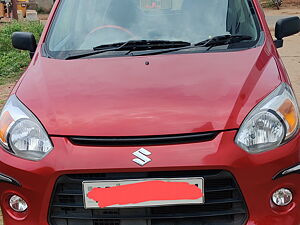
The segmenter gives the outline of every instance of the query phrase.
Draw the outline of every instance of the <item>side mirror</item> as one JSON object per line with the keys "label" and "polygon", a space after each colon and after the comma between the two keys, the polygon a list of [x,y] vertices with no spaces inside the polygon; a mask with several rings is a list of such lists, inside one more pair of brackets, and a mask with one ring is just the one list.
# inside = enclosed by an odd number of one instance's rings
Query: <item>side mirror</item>
{"label": "side mirror", "polygon": [[279,48],[283,46],[283,38],[286,37],[296,34],[300,32],[300,18],[297,16],[293,17],[291,17],[278,20],[276,24],[275,31],[275,36],[277,40],[274,41],[276,47]]}
{"label": "side mirror", "polygon": [[33,34],[28,32],[14,32],[12,36],[12,44],[14,48],[22,50],[28,50],[30,53],[31,58],[32,58],[34,54],[37,47],[36,39],[35,38]]}

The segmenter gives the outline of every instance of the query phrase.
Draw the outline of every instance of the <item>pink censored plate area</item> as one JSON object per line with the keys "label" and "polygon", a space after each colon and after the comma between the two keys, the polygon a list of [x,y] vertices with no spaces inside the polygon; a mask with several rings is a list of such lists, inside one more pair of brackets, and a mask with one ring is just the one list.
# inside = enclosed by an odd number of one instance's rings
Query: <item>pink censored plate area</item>
{"label": "pink censored plate area", "polygon": [[115,208],[134,207],[159,206],[183,204],[204,204],[204,182],[203,178],[175,178],[173,179],[158,179],[136,180],[106,181],[87,181],[83,182],[85,208]]}

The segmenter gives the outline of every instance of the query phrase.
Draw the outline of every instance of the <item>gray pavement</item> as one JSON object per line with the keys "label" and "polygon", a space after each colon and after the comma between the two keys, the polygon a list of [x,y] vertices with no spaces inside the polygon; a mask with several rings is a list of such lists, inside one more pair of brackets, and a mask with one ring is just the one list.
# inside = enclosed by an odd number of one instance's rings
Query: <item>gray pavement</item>
{"label": "gray pavement", "polygon": [[276,23],[279,19],[281,19],[293,16],[299,16],[300,18],[300,14],[293,15],[288,14],[284,15],[278,15],[266,16],[266,19],[270,28],[275,27]]}

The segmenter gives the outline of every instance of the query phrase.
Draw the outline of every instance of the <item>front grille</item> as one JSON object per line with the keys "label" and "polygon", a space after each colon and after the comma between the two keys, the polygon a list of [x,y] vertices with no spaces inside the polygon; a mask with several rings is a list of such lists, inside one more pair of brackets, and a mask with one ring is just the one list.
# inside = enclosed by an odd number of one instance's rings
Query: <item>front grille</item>
{"label": "front grille", "polygon": [[166,135],[152,136],[147,136],[121,137],[78,137],[80,136],[69,137],[69,139],[74,145],[89,146],[134,146],[157,145],[168,145],[177,144],[194,143],[201,142],[210,141],[217,137],[220,131],[215,131],[211,132],[200,133],[184,134]]}
{"label": "front grille", "polygon": [[[239,188],[232,174],[226,171],[220,170],[211,170],[207,171],[184,171],[162,172],[128,173],[78,174],[60,176],[55,186],[49,211],[49,223],[52,225],[240,225],[244,224],[248,216],[247,208]],[[89,180],[115,180],[130,179],[153,178],[177,178],[180,177],[203,177],[205,185],[205,204],[201,205],[184,205],[157,207],[130,208],[110,209],[84,209],[83,203],[82,182]]]}

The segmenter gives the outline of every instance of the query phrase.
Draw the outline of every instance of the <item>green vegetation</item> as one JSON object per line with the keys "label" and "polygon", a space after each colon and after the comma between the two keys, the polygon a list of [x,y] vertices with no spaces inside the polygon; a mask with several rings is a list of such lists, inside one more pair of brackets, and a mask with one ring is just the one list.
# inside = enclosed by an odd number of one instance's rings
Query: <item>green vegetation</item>
{"label": "green vegetation", "polygon": [[[4,99],[0,99],[0,111],[1,113],[1,109],[4,104],[5,104],[6,100],[6,98]],[[0,225],[1,225],[1,210],[0,212]]]}
{"label": "green vegetation", "polygon": [[262,0],[264,1],[260,1],[263,8],[270,8],[275,7],[275,5],[273,1],[274,0]]}
{"label": "green vegetation", "polygon": [[19,76],[24,70],[30,62],[30,58],[28,52],[24,51],[17,50],[12,47],[11,41],[11,37],[13,32],[22,31],[35,33],[34,34],[37,40],[39,39],[43,29],[43,25],[39,22],[24,22],[26,21],[19,22],[15,21],[15,22],[4,24],[4,26],[0,26],[0,85],[7,83],[13,80],[18,78]]}

